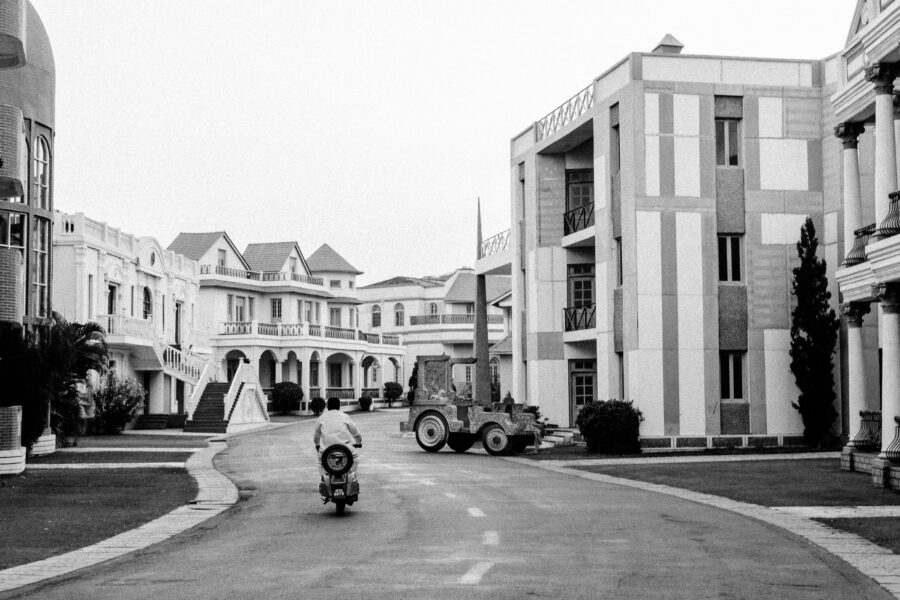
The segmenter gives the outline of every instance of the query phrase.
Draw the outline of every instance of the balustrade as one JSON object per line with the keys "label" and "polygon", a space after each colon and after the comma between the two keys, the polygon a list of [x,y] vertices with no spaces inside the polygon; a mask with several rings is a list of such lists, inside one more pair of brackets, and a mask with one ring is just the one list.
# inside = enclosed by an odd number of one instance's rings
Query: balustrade
{"label": "balustrade", "polygon": [[279,333],[279,324],[275,323],[257,323],[257,330],[259,335],[270,335],[277,336]]}
{"label": "balustrade", "polygon": [[352,340],[356,337],[354,330],[329,326],[325,326],[325,337],[330,338]]}
{"label": "balustrade", "polygon": [[395,345],[395,346],[399,345],[399,336],[396,335],[382,334],[381,339],[381,344],[391,345]]}
{"label": "balustrade", "polygon": [[230,277],[260,281],[293,281],[305,283],[312,285],[321,286],[324,284],[324,279],[320,277],[315,277],[289,272],[266,272],[252,271],[221,266],[222,265],[210,265],[200,265],[200,275],[207,275],[213,273]]}
{"label": "balustrade", "polygon": [[366,388],[362,388],[361,393],[370,397],[374,400],[380,398],[380,388],[376,387],[372,388],[367,386]]}
{"label": "balustrade", "polygon": [[151,338],[155,337],[153,322],[150,320],[138,319],[121,315],[100,315],[97,320],[109,335],[117,335],[130,336],[144,338]]}
{"label": "balustrade", "polygon": [[569,211],[564,214],[564,230],[565,235],[569,235],[587,228],[594,225],[594,203],[591,202]]}
{"label": "balustrade", "polygon": [[319,337],[322,335],[322,326],[317,324],[316,325],[310,324],[309,327],[309,335]]}
{"label": "balustrade", "polygon": [[410,316],[410,325],[414,326],[417,325],[441,324],[441,315],[419,315],[417,316]]}
{"label": "balustrade", "polygon": [[481,256],[482,258],[504,251],[508,249],[510,233],[510,229],[507,230],[491,237],[483,241],[481,247]]}
{"label": "balustrade", "polygon": [[865,248],[875,232],[876,225],[874,223],[854,231],[854,241],[852,249],[847,255],[843,264],[845,266],[852,266],[866,261],[867,257],[865,252]]}
{"label": "balustrade", "polygon": [[355,399],[356,397],[354,388],[345,388],[327,387],[326,390],[326,399],[331,397],[335,397],[341,399]]}
{"label": "balustrade", "polygon": [[896,416],[894,418],[895,425],[895,435],[890,445],[885,449],[884,454],[885,458],[892,460],[900,460],[900,417]]}
{"label": "balustrade", "polygon": [[564,309],[565,315],[565,331],[573,331],[591,329],[596,327],[595,321],[596,305],[582,307],[568,307]]}
{"label": "balustrade", "polygon": [[900,205],[897,204],[900,199],[900,190],[889,194],[889,202],[888,211],[885,217],[879,225],[874,235],[880,239],[891,237],[900,233]]}
{"label": "balustrade", "polygon": [[852,441],[853,446],[861,450],[876,450],[881,448],[881,411],[860,411],[860,422],[861,426],[859,432]]}
{"label": "balustrade", "polygon": [[537,122],[537,142],[552,135],[591,109],[594,103],[594,87],[592,83]]}

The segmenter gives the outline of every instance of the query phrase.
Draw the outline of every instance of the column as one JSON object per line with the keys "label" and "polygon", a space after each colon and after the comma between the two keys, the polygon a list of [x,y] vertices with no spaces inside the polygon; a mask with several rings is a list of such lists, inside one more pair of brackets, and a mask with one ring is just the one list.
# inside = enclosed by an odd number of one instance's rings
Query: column
{"label": "column", "polygon": [[149,380],[148,401],[148,414],[164,414],[165,395],[164,382],[164,374],[161,370],[152,373]]}
{"label": "column", "polygon": [[[893,120],[895,149],[900,148],[900,95],[895,93],[893,101],[894,103],[894,122]],[[896,169],[898,180],[898,184],[900,184],[900,152],[896,152]]]}
{"label": "column", "polygon": [[862,325],[864,315],[870,311],[869,303],[854,302],[841,304],[841,311],[846,318],[847,326],[848,390],[848,445],[853,447],[855,438],[861,432],[860,417],[860,411],[869,409],[866,388],[864,345]]}
{"label": "column", "polygon": [[888,283],[873,286],[873,294],[879,299],[882,310],[882,324],[880,330],[882,354],[882,441],[880,458],[885,458],[885,451],[892,441],[895,428],[894,417],[900,415],[900,283]]}
{"label": "column", "polygon": [[301,388],[303,391],[304,399],[303,401],[308,404],[312,399],[310,391],[310,359],[309,355],[305,355],[301,363]]}
{"label": "column", "polygon": [[274,380],[273,385],[282,382],[283,378],[283,367],[284,361],[279,360],[277,357],[274,360]]}
{"label": "column", "polygon": [[893,64],[877,63],[866,68],[866,79],[873,83],[875,95],[875,176],[874,189],[875,193],[876,237],[882,222],[888,214],[889,202],[888,194],[897,190],[897,171],[895,137],[894,131],[893,82],[896,75]]}
{"label": "column", "polygon": [[845,122],[835,127],[835,135],[842,141],[843,177],[844,256],[847,257],[853,247],[855,239],[853,232],[863,226],[860,199],[860,181],[858,155],[858,136],[863,133],[864,127],[861,123]]}

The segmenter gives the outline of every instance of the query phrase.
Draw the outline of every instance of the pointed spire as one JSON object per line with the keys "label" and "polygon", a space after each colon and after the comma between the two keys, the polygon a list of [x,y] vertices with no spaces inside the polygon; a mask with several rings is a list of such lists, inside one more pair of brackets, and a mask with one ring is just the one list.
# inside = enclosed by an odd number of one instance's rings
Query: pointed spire
{"label": "pointed spire", "polygon": [[482,241],[483,243],[482,234],[481,209],[480,206],[480,197],[479,195],[477,202],[477,251],[476,255],[477,259],[483,258],[482,253]]}

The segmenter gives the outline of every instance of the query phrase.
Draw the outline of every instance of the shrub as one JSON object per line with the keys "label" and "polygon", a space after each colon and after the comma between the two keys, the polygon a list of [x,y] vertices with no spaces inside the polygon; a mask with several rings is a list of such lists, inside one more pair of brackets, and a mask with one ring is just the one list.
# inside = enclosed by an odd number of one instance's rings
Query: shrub
{"label": "shrub", "polygon": [[118,433],[135,415],[137,411],[142,405],[145,392],[142,386],[134,379],[118,377],[114,372],[110,372],[102,378],[99,387],[93,392],[94,412],[94,423],[99,433],[104,434]]}
{"label": "shrub", "polygon": [[533,414],[535,421],[539,422],[541,417],[541,413],[538,405],[531,405],[523,407],[523,412]]}
{"label": "shrub", "polygon": [[387,402],[388,407],[392,407],[393,403],[399,399],[403,392],[402,384],[395,382],[385,382],[384,387],[384,397]]}
{"label": "shrub", "polygon": [[614,454],[629,454],[640,453],[639,434],[640,424],[644,419],[640,410],[635,408],[632,402],[612,399],[607,401],[589,402],[582,408],[576,421],[587,447],[587,452]]}
{"label": "shrub", "polygon": [[311,400],[310,405],[310,410],[317,416],[321,415],[324,411],[326,407],[326,403],[324,399],[320,397],[316,397]]}
{"label": "shrub", "polygon": [[298,384],[291,382],[280,382],[275,384],[272,391],[272,396],[273,408],[282,415],[287,414],[287,412],[300,409],[300,404],[303,398],[303,392]]}
{"label": "shrub", "polygon": [[361,411],[370,411],[372,404],[372,399],[369,395],[363,394],[358,400]]}

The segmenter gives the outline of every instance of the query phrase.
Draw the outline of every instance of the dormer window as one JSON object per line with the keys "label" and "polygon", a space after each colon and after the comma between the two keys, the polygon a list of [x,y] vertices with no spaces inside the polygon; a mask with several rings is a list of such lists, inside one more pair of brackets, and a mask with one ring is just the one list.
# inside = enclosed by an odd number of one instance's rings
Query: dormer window
{"label": "dormer window", "polygon": [[293,275],[297,273],[297,258],[295,257],[291,257],[290,260],[290,271]]}
{"label": "dormer window", "polygon": [[330,287],[333,288],[340,288],[341,286],[341,281],[339,280],[330,280]]}
{"label": "dormer window", "polygon": [[218,252],[217,262],[218,266],[222,267],[226,266],[227,255],[225,249],[219,249]]}

